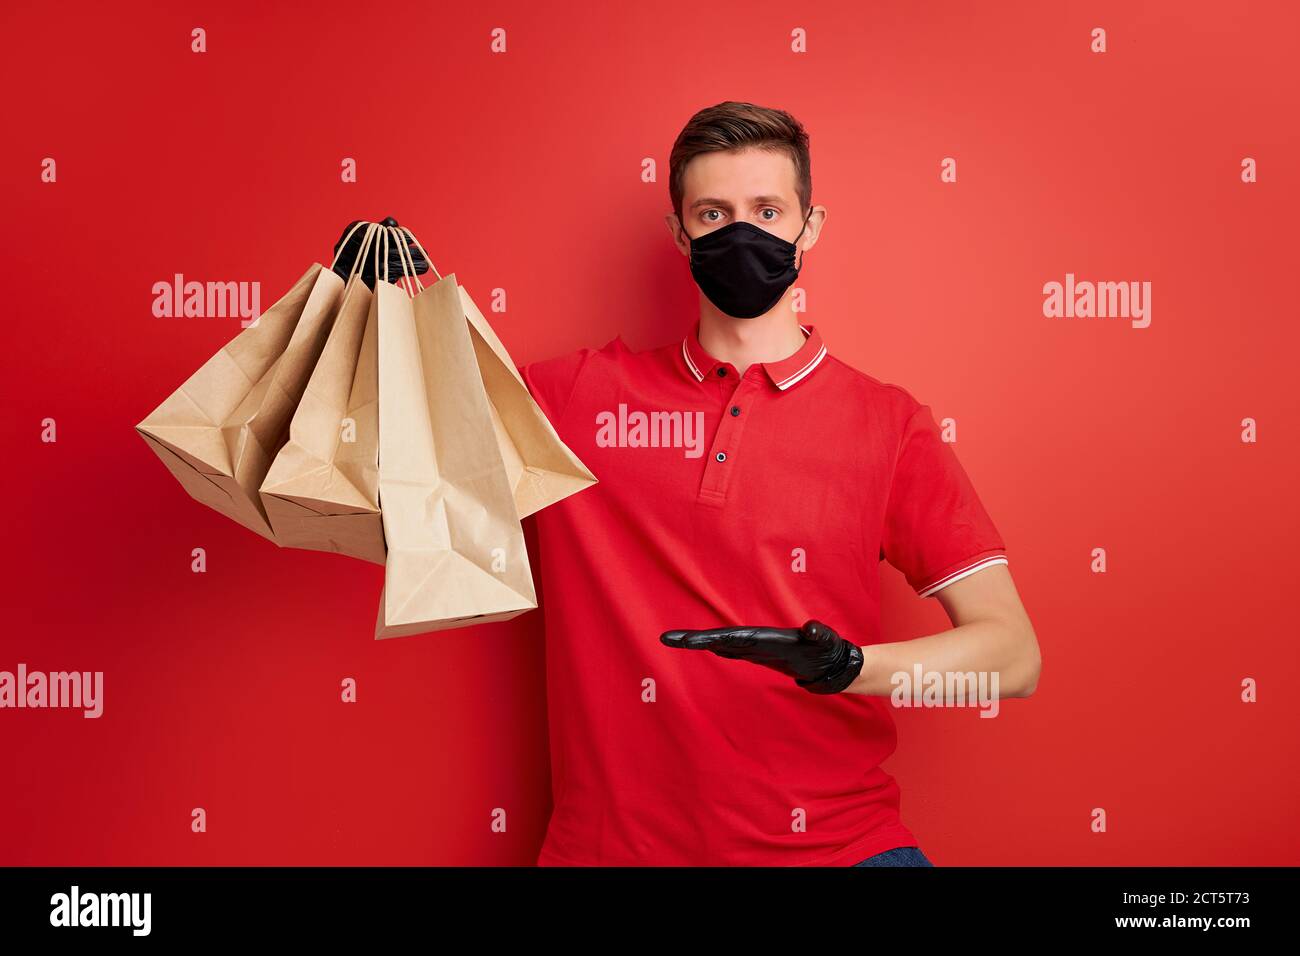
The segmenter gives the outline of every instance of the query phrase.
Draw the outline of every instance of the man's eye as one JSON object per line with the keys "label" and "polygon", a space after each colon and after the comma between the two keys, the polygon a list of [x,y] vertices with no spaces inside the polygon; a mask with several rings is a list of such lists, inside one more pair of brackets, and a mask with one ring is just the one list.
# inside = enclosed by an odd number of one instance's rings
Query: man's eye
{"label": "man's eye", "polygon": [[714,213],[719,211],[711,208],[710,210],[706,210],[703,214],[703,216],[706,220],[711,222],[717,220],[709,218],[710,214]]}
{"label": "man's eye", "polygon": [[763,213],[767,213],[769,212],[773,214],[771,217],[767,217],[767,221],[771,221],[771,219],[775,217],[777,211],[770,207],[768,207],[762,210]]}

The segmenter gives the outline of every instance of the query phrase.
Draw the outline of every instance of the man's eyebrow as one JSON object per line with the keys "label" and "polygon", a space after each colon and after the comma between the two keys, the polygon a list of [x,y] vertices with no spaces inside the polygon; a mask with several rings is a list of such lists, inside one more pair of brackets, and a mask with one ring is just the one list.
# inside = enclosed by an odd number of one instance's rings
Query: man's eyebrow
{"label": "man's eyebrow", "polygon": [[[727,200],[711,197],[706,197],[695,200],[689,208],[694,209],[706,205],[716,205],[731,208],[731,203]],[[754,197],[750,201],[755,204],[769,204],[782,205],[784,201],[781,196],[767,195]]]}

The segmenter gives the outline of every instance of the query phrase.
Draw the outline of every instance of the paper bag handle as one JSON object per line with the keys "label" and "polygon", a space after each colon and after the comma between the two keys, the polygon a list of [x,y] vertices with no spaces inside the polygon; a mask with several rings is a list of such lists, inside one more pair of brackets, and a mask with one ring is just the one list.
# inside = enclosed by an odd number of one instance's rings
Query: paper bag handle
{"label": "paper bag handle", "polygon": [[366,229],[362,242],[345,280],[345,288],[350,285],[356,279],[361,277],[361,269],[369,247],[379,228],[378,224],[361,221],[354,224],[340,243],[330,268],[332,272],[340,257],[358,228],[364,225]]}
{"label": "paper bag handle", "polygon": [[365,257],[377,233],[378,228],[375,224],[369,223],[362,242],[346,280],[348,285],[359,279],[363,279],[362,270]]}
{"label": "paper bag handle", "polygon": [[408,245],[396,228],[392,227],[385,227],[395,237],[394,241],[397,245],[403,272],[404,287],[409,297],[414,297],[415,282],[422,291],[425,287],[420,280]]}
{"label": "paper bag handle", "polygon": [[375,259],[374,266],[376,281],[380,279],[379,262],[379,251],[380,245],[378,236],[382,235],[383,241],[383,271],[382,278],[385,282],[389,281],[388,263],[389,261],[388,230],[376,224],[372,224],[377,230],[374,246],[374,253]]}
{"label": "paper bag handle", "polygon": [[[385,281],[392,281],[394,285],[399,285],[407,293],[408,297],[414,297],[413,288],[410,281],[414,268],[413,261],[408,268],[407,258],[402,247],[403,243],[398,240],[398,256],[402,271],[402,277],[389,280],[388,275],[388,263],[385,259]],[[385,256],[387,256],[390,236],[395,235],[395,230],[390,226],[381,226],[384,232]]]}
{"label": "paper bag handle", "polygon": [[331,264],[331,270],[337,264],[342,251],[355,233],[362,225],[373,226],[373,224],[366,223],[363,221],[357,221],[349,230],[344,238],[339,244],[338,250]]}
{"label": "paper bag handle", "polygon": [[[408,228],[399,226],[398,229],[408,237],[413,242],[429,264],[430,268],[440,281],[443,278],[436,268],[432,260],[420,242]],[[417,281],[419,281],[418,274],[416,275]],[[424,285],[421,281],[421,289]]]}
{"label": "paper bag handle", "polygon": [[[349,230],[344,238],[339,244],[338,250],[331,264],[331,270],[336,266],[343,251],[357,230],[363,225],[367,226],[367,231],[366,236],[369,237],[375,227],[375,224],[362,221],[357,221]],[[360,260],[364,253],[365,243],[363,240],[362,251],[358,253],[357,260]],[[348,279],[350,279],[353,271],[355,271],[356,262],[354,261],[352,269],[349,273]]]}
{"label": "paper bag handle", "polygon": [[[439,281],[443,278],[420,242],[408,228],[399,226],[388,226],[377,223],[367,223],[367,231],[353,267],[354,273],[366,254],[366,245],[373,240],[373,253],[376,279],[380,278],[380,235],[383,241],[383,257],[382,280],[390,282],[389,265],[390,234],[398,249],[402,272],[401,282],[408,295],[414,298],[416,285],[422,291],[425,287],[416,268],[406,238],[415,244]],[[341,251],[356,230],[363,223],[357,223],[340,246]]]}

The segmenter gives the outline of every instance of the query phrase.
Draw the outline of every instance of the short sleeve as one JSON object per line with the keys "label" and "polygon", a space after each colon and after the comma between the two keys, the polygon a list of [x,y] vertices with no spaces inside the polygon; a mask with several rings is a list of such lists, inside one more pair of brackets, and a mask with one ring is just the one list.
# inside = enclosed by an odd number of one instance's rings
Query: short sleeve
{"label": "short sleeve", "polygon": [[595,350],[588,346],[565,355],[516,366],[532,396],[554,426],[562,419],[574,392],[580,375]]}
{"label": "short sleeve", "polygon": [[994,564],[1008,564],[1005,545],[950,444],[944,441],[929,406],[922,404],[915,408],[904,427],[890,485],[881,540],[881,556],[902,573],[920,597],[929,597],[947,585]]}

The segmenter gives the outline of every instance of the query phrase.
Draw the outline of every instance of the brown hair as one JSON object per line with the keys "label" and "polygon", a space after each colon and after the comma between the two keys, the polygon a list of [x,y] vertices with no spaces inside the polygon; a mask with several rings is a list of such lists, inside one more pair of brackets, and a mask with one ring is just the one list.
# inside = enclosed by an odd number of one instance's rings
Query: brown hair
{"label": "brown hair", "polygon": [[796,190],[802,214],[806,214],[811,194],[809,138],[802,125],[786,111],[762,107],[747,102],[727,101],[698,111],[680,132],[671,150],[669,162],[669,190],[672,205],[680,220],[682,210],[684,170],[691,159],[703,153],[746,148],[759,148],[785,152],[795,162]]}

